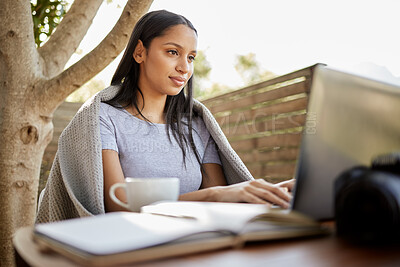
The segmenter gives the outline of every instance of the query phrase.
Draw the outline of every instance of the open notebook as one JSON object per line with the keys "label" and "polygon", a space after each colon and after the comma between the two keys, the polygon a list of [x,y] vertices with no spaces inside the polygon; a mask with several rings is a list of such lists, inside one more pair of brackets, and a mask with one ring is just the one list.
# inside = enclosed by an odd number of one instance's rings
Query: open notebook
{"label": "open notebook", "polygon": [[120,212],[79,219],[74,219],[60,222],[36,225],[34,229],[34,239],[42,245],[84,265],[95,266],[103,266],[151,260],[203,251],[240,246],[249,241],[269,240],[328,234],[327,230],[311,219],[298,213],[279,210],[270,211],[266,205],[229,203],[185,202],[162,202],[157,204],[144,207],[142,213]]}

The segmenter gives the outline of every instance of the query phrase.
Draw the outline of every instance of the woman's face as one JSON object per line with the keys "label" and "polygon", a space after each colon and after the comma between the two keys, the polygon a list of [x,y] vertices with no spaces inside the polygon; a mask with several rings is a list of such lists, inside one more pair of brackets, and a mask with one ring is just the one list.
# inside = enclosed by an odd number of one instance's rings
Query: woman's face
{"label": "woman's face", "polygon": [[170,28],[161,36],[154,38],[146,50],[140,41],[134,52],[143,52],[137,58],[134,53],[135,60],[140,64],[139,88],[147,95],[151,94],[155,96],[177,95],[183,88],[193,73],[193,62],[196,55],[197,47],[197,35],[192,29],[185,25],[177,25]]}

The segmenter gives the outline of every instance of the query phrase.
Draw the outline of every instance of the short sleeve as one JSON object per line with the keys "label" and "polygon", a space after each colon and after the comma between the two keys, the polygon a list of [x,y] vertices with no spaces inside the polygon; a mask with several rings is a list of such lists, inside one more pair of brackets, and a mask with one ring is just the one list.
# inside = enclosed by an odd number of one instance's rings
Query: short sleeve
{"label": "short sleeve", "polygon": [[108,113],[108,111],[112,107],[104,103],[100,103],[100,113],[99,117],[100,123],[100,132],[102,145],[102,149],[109,149],[118,152],[118,145],[117,147],[115,128],[113,123]]}
{"label": "short sleeve", "polygon": [[206,163],[215,163],[221,165],[222,165],[218,152],[217,146],[211,135],[210,135],[206,146],[202,162],[203,164]]}
{"label": "short sleeve", "polygon": [[202,118],[200,117],[195,117],[193,121],[193,128],[196,136],[197,135],[200,139],[201,145],[199,145],[200,152],[203,156],[201,162],[202,164],[209,163],[215,163],[221,165],[222,165],[219,155],[217,146],[215,142],[211,136]]}

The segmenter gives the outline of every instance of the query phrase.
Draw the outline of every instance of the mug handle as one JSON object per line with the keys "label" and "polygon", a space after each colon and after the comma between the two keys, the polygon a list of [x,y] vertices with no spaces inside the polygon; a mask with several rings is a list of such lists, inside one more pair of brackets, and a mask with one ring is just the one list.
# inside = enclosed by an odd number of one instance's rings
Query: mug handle
{"label": "mug handle", "polygon": [[129,208],[128,204],[123,202],[117,198],[115,194],[115,190],[118,188],[122,188],[122,187],[126,189],[126,184],[124,183],[115,183],[117,184],[113,184],[110,189],[110,196],[113,201],[117,204],[129,210]]}

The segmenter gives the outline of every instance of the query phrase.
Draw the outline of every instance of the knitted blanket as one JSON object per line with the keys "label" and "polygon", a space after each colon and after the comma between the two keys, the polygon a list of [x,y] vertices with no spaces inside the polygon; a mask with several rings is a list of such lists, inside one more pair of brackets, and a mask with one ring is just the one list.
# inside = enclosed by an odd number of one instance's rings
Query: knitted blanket
{"label": "knitted blanket", "polygon": [[[50,222],[105,213],[103,189],[102,149],[99,122],[99,116],[100,102],[108,100],[115,96],[120,86],[110,86],[100,92],[84,103],[77,113],[59,137],[58,148],[45,189],[42,192],[36,219],[36,223]],[[218,147],[224,173],[228,184],[232,184],[253,179],[250,173],[231,146],[210,111],[200,102],[194,101],[194,108],[201,116],[206,126]]]}

